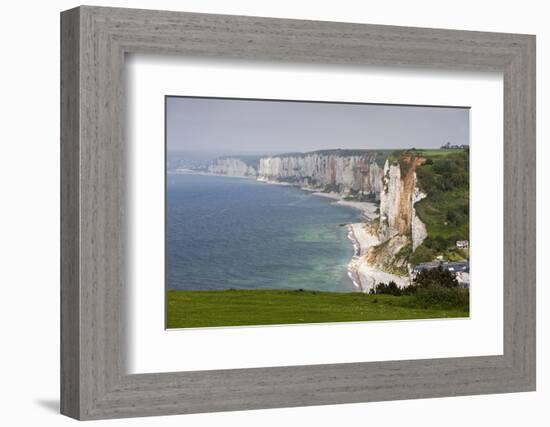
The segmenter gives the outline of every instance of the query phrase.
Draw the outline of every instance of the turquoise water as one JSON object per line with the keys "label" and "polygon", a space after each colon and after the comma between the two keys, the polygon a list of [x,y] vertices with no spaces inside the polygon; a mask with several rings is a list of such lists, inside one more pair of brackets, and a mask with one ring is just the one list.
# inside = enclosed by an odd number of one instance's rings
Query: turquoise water
{"label": "turquoise water", "polygon": [[304,289],[348,292],[354,289],[345,269],[353,254],[353,247],[342,224],[360,221],[361,213],[354,209],[333,204],[329,200],[294,187],[264,184],[253,180],[203,175],[167,175],[166,268],[167,289],[205,290],[210,289]]}

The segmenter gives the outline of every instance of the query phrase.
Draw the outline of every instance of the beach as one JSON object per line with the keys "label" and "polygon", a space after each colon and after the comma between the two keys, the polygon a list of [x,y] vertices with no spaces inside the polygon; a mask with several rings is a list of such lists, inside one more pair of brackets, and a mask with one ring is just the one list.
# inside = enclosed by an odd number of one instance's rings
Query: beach
{"label": "beach", "polygon": [[369,202],[364,202],[345,200],[337,193],[333,193],[319,192],[316,191],[311,194],[313,195],[330,199],[335,201],[333,202],[339,205],[353,208],[361,211],[366,219],[370,221],[374,220],[377,216],[377,207],[375,203]]}
{"label": "beach", "polygon": [[352,281],[357,290],[367,293],[379,283],[388,283],[393,280],[399,287],[406,287],[409,283],[407,277],[399,276],[385,272],[368,264],[367,255],[370,248],[379,244],[380,242],[377,236],[371,230],[369,224],[365,223],[355,223],[347,225],[348,231],[348,237],[352,242],[354,249],[354,255],[348,266],[348,275]]}
{"label": "beach", "polygon": [[367,255],[370,248],[381,243],[377,235],[372,230],[371,224],[378,216],[376,203],[368,202],[362,202],[345,200],[337,193],[314,192],[313,195],[334,200],[335,204],[349,207],[360,210],[365,218],[365,222],[348,224],[348,237],[352,242],[354,249],[354,255],[348,265],[348,276],[352,281],[356,290],[367,293],[379,283],[388,283],[393,280],[399,287],[404,287],[408,285],[409,281],[407,277],[399,276],[384,271],[370,265],[367,259]]}

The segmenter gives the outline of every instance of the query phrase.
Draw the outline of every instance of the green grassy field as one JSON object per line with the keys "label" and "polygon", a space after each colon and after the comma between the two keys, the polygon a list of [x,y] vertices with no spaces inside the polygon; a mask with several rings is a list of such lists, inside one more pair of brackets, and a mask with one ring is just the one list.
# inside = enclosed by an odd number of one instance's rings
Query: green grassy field
{"label": "green grassy field", "polygon": [[460,148],[458,149],[418,149],[418,154],[424,157],[428,158],[445,157],[452,155],[463,153],[465,150]]}
{"label": "green grassy field", "polygon": [[221,326],[268,325],[363,321],[469,317],[468,309],[464,307],[447,308],[441,307],[422,308],[414,296],[369,295],[361,293],[344,293],[290,290],[229,290],[207,291],[181,291],[169,290],[167,294],[167,328],[213,327]]}

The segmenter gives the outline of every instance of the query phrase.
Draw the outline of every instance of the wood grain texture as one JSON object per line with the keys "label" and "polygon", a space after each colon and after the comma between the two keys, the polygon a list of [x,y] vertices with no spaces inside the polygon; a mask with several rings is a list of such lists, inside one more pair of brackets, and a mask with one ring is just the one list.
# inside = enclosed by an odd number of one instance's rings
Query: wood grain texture
{"label": "wood grain texture", "polygon": [[79,13],[77,9],[66,12],[61,22],[61,77],[62,99],[60,115],[62,124],[60,132],[61,137],[60,162],[62,166],[61,181],[61,245],[61,337],[60,342],[61,352],[61,412],[73,417],[78,417],[80,413],[80,383],[79,379],[80,365],[79,326],[80,322],[79,253],[79,165],[79,102],[80,90],[78,77],[80,68],[79,57]]}
{"label": "wood grain texture", "polygon": [[[535,37],[526,35],[459,31],[140,10],[82,7],[62,13],[62,142],[62,374],[61,385],[62,413],[78,419],[95,419],[298,406],[535,390]],[[504,355],[496,356],[264,368],[133,375],[126,374],[125,292],[128,275],[126,265],[126,176],[124,127],[125,115],[124,55],[128,53],[175,54],[190,57],[233,58],[302,64],[315,63],[349,67],[383,65],[460,70],[502,71],[504,76],[504,153],[505,157],[504,238]]]}

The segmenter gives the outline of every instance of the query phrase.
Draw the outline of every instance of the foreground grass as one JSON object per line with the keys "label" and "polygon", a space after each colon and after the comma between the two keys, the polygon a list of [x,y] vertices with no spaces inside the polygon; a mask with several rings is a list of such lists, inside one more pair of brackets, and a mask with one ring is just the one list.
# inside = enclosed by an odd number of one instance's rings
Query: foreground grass
{"label": "foreground grass", "polygon": [[359,293],[344,293],[290,290],[229,290],[207,291],[183,291],[169,290],[167,294],[167,328],[261,325],[315,323],[361,321],[441,318],[466,317],[470,314],[464,308],[420,307],[414,296],[371,295]]}

